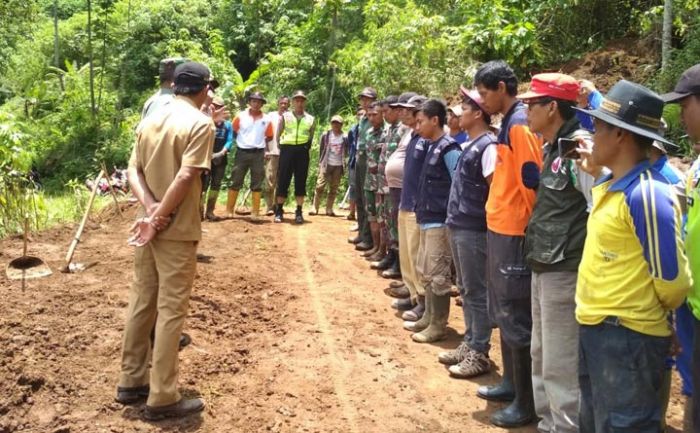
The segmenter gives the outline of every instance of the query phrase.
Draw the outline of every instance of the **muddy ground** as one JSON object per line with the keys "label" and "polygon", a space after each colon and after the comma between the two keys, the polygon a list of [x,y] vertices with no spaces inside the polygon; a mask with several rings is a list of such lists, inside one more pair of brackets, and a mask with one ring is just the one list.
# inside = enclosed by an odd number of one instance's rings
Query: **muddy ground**
{"label": "muddy ground", "polygon": [[[383,291],[387,285],[346,242],[348,224],[343,218],[311,217],[305,226],[253,224],[242,218],[207,224],[200,250],[207,260],[199,265],[185,329],[194,341],[181,352],[180,385],[186,395],[202,395],[208,407],[202,414],[177,422],[148,423],[139,418],[143,406],[126,407],[113,401],[119,366],[120,346],[132,269],[132,250],[125,242],[131,209],[124,220],[104,214],[89,224],[74,261],[100,263],[78,275],[57,272],[75,228],[71,225],[32,235],[28,252],[46,259],[54,270],[52,277],[28,281],[23,293],[18,282],[0,276],[0,432],[114,432],[501,432],[487,423],[490,412],[502,406],[474,397],[477,386],[498,381],[499,371],[473,380],[452,380],[436,359],[438,351],[457,346],[463,327],[459,308],[452,308],[450,338],[435,345],[413,344]],[[676,377],[669,415],[670,426],[677,428],[681,425],[682,407]],[[0,240],[2,266],[21,253],[21,239]],[[497,333],[491,356],[500,365]],[[534,432],[531,426],[513,432]]]}

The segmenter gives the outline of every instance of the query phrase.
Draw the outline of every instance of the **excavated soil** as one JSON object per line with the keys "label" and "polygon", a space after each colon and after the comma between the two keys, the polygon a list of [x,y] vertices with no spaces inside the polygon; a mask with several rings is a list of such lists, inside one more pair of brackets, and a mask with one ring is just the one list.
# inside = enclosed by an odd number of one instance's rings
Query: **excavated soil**
{"label": "excavated soil", "polygon": [[[103,212],[90,223],[73,261],[98,264],[81,273],[65,274],[58,272],[75,227],[67,226],[32,235],[28,251],[45,259],[55,272],[51,277],[28,281],[23,292],[19,282],[0,277],[0,433],[19,432],[75,433],[84,432],[501,432],[488,423],[489,413],[503,406],[474,397],[477,386],[499,381],[499,371],[473,380],[452,380],[435,358],[440,350],[457,346],[463,327],[459,308],[452,308],[450,338],[436,345],[413,344],[383,291],[387,285],[346,242],[348,225],[342,218],[313,217],[305,226],[253,224],[243,218],[204,224],[205,233],[200,246],[201,257],[185,329],[194,341],[180,353],[180,385],[185,395],[201,395],[208,405],[202,414],[177,421],[147,422],[141,419],[142,406],[123,406],[113,401],[119,366],[121,338],[132,272],[132,250],[125,242],[133,208],[122,219]],[[669,415],[671,427],[680,427],[683,406],[676,377]],[[21,253],[21,239],[1,240],[0,262],[6,263]],[[492,353],[495,363],[500,364],[497,332]],[[512,432],[535,432],[533,426]]]}

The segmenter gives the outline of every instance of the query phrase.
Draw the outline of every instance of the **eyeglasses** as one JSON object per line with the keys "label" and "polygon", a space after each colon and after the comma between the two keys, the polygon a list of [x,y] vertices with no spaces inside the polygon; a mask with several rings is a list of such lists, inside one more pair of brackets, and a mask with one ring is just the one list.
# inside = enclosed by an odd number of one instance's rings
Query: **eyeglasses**
{"label": "eyeglasses", "polygon": [[554,100],[552,98],[544,97],[542,98],[533,99],[526,101],[526,102],[528,106],[539,105],[545,105],[550,103]]}

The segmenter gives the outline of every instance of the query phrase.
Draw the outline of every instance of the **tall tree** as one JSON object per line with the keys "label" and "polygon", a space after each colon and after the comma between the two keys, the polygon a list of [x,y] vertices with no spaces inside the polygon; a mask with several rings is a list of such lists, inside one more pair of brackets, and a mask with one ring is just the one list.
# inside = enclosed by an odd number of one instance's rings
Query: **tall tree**
{"label": "tall tree", "polygon": [[673,0],[665,0],[664,5],[662,32],[662,69],[666,69],[669,63],[672,46],[672,37],[673,15]]}
{"label": "tall tree", "polygon": [[87,16],[88,18],[87,23],[88,45],[89,67],[89,85],[90,89],[91,111],[93,118],[95,117],[96,113],[96,106],[94,86],[94,74],[93,53],[92,40],[91,21],[92,15],[91,0],[87,0]]}

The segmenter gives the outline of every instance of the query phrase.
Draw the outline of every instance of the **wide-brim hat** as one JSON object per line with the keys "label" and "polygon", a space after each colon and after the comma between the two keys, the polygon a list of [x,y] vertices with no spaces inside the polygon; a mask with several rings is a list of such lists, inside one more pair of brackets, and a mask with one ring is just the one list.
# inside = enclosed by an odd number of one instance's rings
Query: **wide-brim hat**
{"label": "wide-brim hat", "polygon": [[624,80],[621,80],[615,84],[604,98],[600,106],[592,110],[574,107],[578,111],[582,112],[610,124],[638,135],[658,141],[673,147],[677,147],[677,145],[663,137],[659,132],[662,125],[661,120],[663,112],[664,102],[658,94],[641,85]]}
{"label": "wide-brim hat", "polygon": [[267,102],[262,93],[258,91],[255,92],[251,93],[248,97],[248,99],[249,101],[253,99],[259,100],[263,102],[264,105]]}

